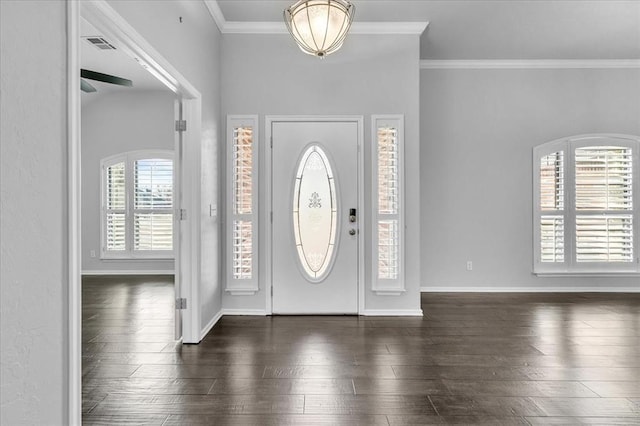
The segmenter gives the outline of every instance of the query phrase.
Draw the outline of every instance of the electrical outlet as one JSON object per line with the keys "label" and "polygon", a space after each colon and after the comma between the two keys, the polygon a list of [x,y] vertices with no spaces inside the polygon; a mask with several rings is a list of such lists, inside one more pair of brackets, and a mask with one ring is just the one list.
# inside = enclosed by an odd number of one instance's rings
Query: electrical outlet
{"label": "electrical outlet", "polygon": [[91,250],[90,252],[90,256],[91,258],[95,258],[96,256],[96,252],[95,250]]}
{"label": "electrical outlet", "polygon": [[471,261],[467,261],[466,266],[467,271],[469,271],[473,270],[473,262]]}

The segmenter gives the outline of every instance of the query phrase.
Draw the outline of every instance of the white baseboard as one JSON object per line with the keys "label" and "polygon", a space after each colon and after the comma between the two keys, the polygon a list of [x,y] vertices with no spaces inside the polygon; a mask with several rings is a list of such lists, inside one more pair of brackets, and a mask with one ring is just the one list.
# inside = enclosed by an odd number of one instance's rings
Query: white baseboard
{"label": "white baseboard", "polygon": [[365,310],[359,313],[361,314],[359,315],[368,316],[423,316],[423,312],[421,309],[413,310],[395,310],[389,309],[391,310],[381,309],[371,309],[369,310]]}
{"label": "white baseboard", "polygon": [[89,275],[174,275],[175,271],[173,270],[85,270],[81,271],[82,276]]}
{"label": "white baseboard", "polygon": [[428,287],[421,287],[420,292],[425,293],[441,292],[448,293],[466,292],[473,293],[584,293],[592,292],[601,293],[640,293],[640,286],[636,287],[608,287],[604,286],[598,287],[591,286],[585,287],[584,286],[578,287],[487,287],[481,286],[465,287],[453,286],[449,287],[445,286],[430,286]]}
{"label": "white baseboard", "polygon": [[267,314],[265,310],[257,309],[222,309],[222,315],[239,316],[266,316]]}
{"label": "white baseboard", "polygon": [[220,310],[205,327],[201,330],[200,341],[201,341],[222,317],[224,315],[222,310]]}
{"label": "white baseboard", "polygon": [[[422,316],[424,312],[420,309],[414,310],[389,310],[381,309],[379,310],[364,310],[358,315],[369,316]],[[264,316],[268,315],[265,310],[255,309],[222,309],[222,315],[239,316]]]}

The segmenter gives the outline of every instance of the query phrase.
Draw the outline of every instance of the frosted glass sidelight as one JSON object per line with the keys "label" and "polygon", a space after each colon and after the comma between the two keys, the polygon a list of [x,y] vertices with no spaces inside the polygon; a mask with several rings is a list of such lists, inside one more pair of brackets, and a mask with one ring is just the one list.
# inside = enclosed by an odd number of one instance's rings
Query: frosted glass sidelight
{"label": "frosted glass sidelight", "polygon": [[319,281],[325,276],[331,263],[335,247],[337,220],[337,205],[335,183],[332,168],[324,151],[319,145],[315,144],[307,148],[300,160],[297,169],[293,199],[293,221],[295,242],[300,262],[309,279],[313,281]]}

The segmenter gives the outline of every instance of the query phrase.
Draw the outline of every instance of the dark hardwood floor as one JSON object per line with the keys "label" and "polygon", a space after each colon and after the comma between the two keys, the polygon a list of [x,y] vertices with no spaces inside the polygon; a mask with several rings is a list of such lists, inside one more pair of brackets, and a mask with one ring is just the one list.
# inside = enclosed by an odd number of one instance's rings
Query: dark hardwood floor
{"label": "dark hardwood floor", "polygon": [[422,294],[423,318],[376,317],[224,317],[199,345],[183,345],[173,342],[173,277],[85,277],[83,284],[83,417],[85,424],[224,425],[398,425],[427,424],[544,425],[586,424],[591,425],[640,425],[640,294]]}

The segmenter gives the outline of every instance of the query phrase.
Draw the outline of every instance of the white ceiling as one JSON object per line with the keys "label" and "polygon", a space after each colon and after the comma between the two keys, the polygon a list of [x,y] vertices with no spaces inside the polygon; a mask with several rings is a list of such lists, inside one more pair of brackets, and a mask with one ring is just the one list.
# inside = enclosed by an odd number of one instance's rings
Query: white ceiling
{"label": "white ceiling", "polygon": [[92,80],[87,80],[98,92],[90,93],[82,92],[82,101],[84,105],[91,100],[107,93],[124,92],[135,90],[170,90],[134,60],[115,45],[116,50],[102,50],[88,42],[85,37],[103,36],[99,31],[84,19],[81,19],[81,29],[80,56],[81,68],[112,75],[132,80],[134,87],[128,87],[99,82]]}
{"label": "white ceiling", "polygon": [[[355,21],[366,22],[387,22],[428,21],[429,25],[421,39],[421,59],[640,59],[640,0],[627,1],[609,0],[594,1],[586,0],[438,0],[352,0],[356,7]],[[227,21],[275,22],[282,21],[282,11],[294,1],[270,0],[217,0],[218,4]]]}
{"label": "white ceiling", "polygon": [[[430,22],[421,39],[421,59],[467,59],[471,60],[494,59],[516,60],[521,59],[640,59],[640,0],[599,0],[352,0],[356,7],[355,22]],[[133,80],[133,88],[90,81],[99,93],[82,93],[83,104],[103,94],[121,91],[144,90],[169,90],[122,50],[100,50],[83,39],[81,43],[81,67]],[[217,4],[228,22],[282,22],[282,13],[294,0],[217,0]],[[82,18],[81,23],[81,37],[102,36],[97,29]],[[152,8],[154,0],[139,3],[144,7]],[[215,0],[202,0],[214,4]],[[213,18],[210,25],[215,25]]]}

